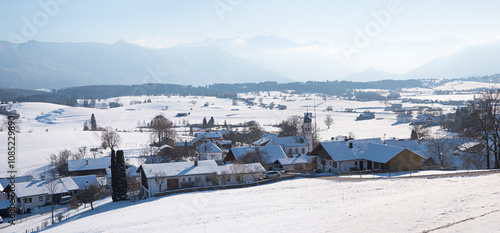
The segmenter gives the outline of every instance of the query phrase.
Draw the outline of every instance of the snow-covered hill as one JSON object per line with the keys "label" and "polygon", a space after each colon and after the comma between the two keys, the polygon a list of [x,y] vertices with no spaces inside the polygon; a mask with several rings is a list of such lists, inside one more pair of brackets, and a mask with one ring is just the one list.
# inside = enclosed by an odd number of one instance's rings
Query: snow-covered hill
{"label": "snow-covered hill", "polygon": [[[108,198],[100,202],[93,212],[88,208],[67,213],[68,219],[47,228],[44,232],[279,232],[420,232],[446,226],[434,232],[497,232],[498,226],[495,219],[500,217],[497,185],[500,181],[500,174],[471,177],[461,177],[426,179],[422,178],[407,179],[359,181],[337,181],[318,179],[297,179],[253,187],[237,189],[180,194],[159,198],[152,198],[135,203],[125,202],[114,203]],[[39,226],[46,219],[50,219],[50,214],[33,218],[5,229],[9,232],[23,232]],[[459,223],[446,228],[447,224]]]}

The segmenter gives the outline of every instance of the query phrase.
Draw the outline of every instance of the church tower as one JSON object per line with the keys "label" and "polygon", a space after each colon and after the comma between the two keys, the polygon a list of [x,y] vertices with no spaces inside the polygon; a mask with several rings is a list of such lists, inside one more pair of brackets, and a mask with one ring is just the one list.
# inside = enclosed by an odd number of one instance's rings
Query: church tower
{"label": "church tower", "polygon": [[313,141],[312,122],[312,113],[308,113],[308,112],[304,114],[304,118],[303,129],[304,136],[308,143],[308,152],[312,151],[313,147]]}

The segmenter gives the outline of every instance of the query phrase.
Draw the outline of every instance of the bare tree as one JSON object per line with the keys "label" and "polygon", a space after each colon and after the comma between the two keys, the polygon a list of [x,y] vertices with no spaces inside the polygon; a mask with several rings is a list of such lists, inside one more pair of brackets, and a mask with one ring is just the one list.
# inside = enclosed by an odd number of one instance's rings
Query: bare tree
{"label": "bare tree", "polygon": [[427,151],[431,156],[435,156],[438,160],[440,164],[441,167],[446,167],[450,165],[448,162],[449,162],[449,158],[453,152],[453,150],[456,146],[451,140],[447,140],[444,136],[439,138],[432,138],[428,140]]}
{"label": "bare tree", "polygon": [[330,128],[330,127],[333,123],[333,119],[331,115],[327,115],[324,121],[328,128],[329,130]]}
{"label": "bare tree", "polygon": [[164,145],[167,144],[167,143],[169,139],[173,139],[175,136],[174,126],[173,122],[166,118],[164,115],[160,114],[160,115],[155,116],[152,121],[153,134],[158,140],[158,146]]}
{"label": "bare tree", "polygon": [[420,141],[425,140],[430,137],[430,130],[423,125],[414,125],[413,128],[417,136],[417,139]]}
{"label": "bare tree", "polygon": [[103,193],[103,192],[102,188],[98,185],[94,184],[91,184],[87,186],[81,192],[78,196],[79,200],[84,203],[87,204],[87,203],[91,205],[91,210],[95,210],[93,208],[93,202],[94,202],[102,197]]}
{"label": "bare tree", "polygon": [[96,155],[100,153],[100,149],[98,148],[92,148],[91,147],[90,152],[92,152],[94,160],[96,157]]}
{"label": "bare tree", "polygon": [[109,148],[112,150],[113,150],[118,147],[118,146],[121,141],[121,139],[118,133],[112,128],[108,126],[102,132],[101,136],[102,148],[105,149]]}
{"label": "bare tree", "polygon": [[68,175],[68,158],[73,157],[73,153],[68,150],[64,150],[59,152],[59,154],[51,154],[50,160],[52,168],[51,171],[54,177],[58,175]]}
{"label": "bare tree", "polygon": [[154,178],[154,180],[159,189],[159,192],[162,192],[162,186],[167,183],[167,179],[166,174],[164,171],[153,172]]}
{"label": "bare tree", "polygon": [[280,136],[298,136],[302,135],[302,123],[303,123],[300,118],[301,117],[294,115],[296,116],[291,116],[287,118],[287,120],[282,121],[278,126],[281,130],[279,137]]}
{"label": "bare tree", "polygon": [[80,155],[80,159],[85,159],[86,154],[87,150],[87,147],[85,146],[81,146],[83,147],[79,147],[78,150],[78,154]]}
{"label": "bare tree", "polygon": [[52,224],[54,224],[54,210],[55,202],[54,198],[56,193],[58,192],[59,188],[60,185],[59,180],[53,178],[50,180],[45,184],[45,188],[47,189],[47,193],[50,195],[51,201],[51,212],[52,216],[51,221],[52,219]]}

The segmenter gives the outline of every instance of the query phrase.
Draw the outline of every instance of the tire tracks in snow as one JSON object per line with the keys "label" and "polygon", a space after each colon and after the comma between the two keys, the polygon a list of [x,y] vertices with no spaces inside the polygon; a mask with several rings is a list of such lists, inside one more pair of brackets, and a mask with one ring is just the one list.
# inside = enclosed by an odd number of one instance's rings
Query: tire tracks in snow
{"label": "tire tracks in snow", "polygon": [[455,222],[449,223],[445,225],[435,228],[423,231],[422,233],[426,233],[442,229],[450,227],[454,225],[462,223],[468,221],[473,220],[477,218],[484,217],[484,216],[492,214],[500,211],[500,209],[498,210],[496,210],[488,212],[484,214],[478,216],[472,217]]}

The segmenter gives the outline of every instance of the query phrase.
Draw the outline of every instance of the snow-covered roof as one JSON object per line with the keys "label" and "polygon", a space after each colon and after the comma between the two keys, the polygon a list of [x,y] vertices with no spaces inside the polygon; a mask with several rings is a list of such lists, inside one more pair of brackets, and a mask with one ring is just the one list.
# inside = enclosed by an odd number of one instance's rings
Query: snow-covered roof
{"label": "snow-covered roof", "polygon": [[218,170],[217,173],[220,174],[224,173],[225,174],[231,174],[252,173],[262,173],[266,172],[265,168],[259,163],[250,163],[248,164],[229,164],[222,166],[218,166]]}
{"label": "snow-covered roof", "polygon": [[[190,175],[209,174],[217,171],[217,167],[218,167],[217,163],[213,160],[205,160],[201,161],[198,161],[198,165],[196,167],[193,161],[183,162],[166,163],[148,164],[143,164],[139,167],[145,172],[146,178],[154,178],[155,174],[159,174],[160,172],[164,173],[164,176],[183,176]],[[136,171],[139,172],[139,169]]]}
{"label": "snow-covered roof", "polygon": [[[31,181],[33,180],[33,176],[29,175],[27,176],[16,176],[15,179],[15,183],[22,182],[26,182]],[[0,178],[0,186],[4,188],[2,189],[0,189],[1,190],[2,190],[7,187],[10,183],[10,178],[8,177],[3,177],[5,178]]]}
{"label": "snow-covered roof", "polygon": [[288,136],[286,137],[274,137],[266,144],[267,146],[276,145],[282,145],[286,147],[303,146],[308,146],[308,142],[304,136]]}
{"label": "snow-covered roof", "polygon": [[[47,184],[51,182],[51,180],[39,180],[35,181],[15,183],[15,193],[18,198],[25,197],[41,195],[45,195],[49,194],[47,187]],[[60,194],[65,193],[69,191],[78,189],[78,187],[74,181],[70,177],[66,177],[53,181],[58,183],[57,188],[55,194]]]}
{"label": "snow-covered roof", "polygon": [[61,184],[65,189],[69,191],[74,190],[78,190],[79,188],[79,187],[74,181],[71,177],[62,177],[64,178],[60,178],[59,180]]}
{"label": "snow-covered roof", "polygon": [[377,144],[370,144],[367,149],[363,154],[359,156],[361,159],[364,159],[372,161],[381,163],[385,163],[392,159],[393,158],[398,154],[402,152],[406,148],[392,146]]}
{"label": "snow-covered roof", "polygon": [[[382,140],[379,138],[372,139],[353,140],[345,141],[328,141],[320,143],[325,150],[330,156],[334,161],[346,161],[359,159],[359,158],[366,150],[370,144],[382,144]],[[349,147],[352,142],[352,148]]]}
{"label": "snow-covered roof", "polygon": [[199,152],[204,153],[222,153],[223,151],[216,145],[212,142],[208,140],[207,141],[203,143],[197,148]]}
{"label": "snow-covered roof", "polygon": [[431,156],[428,156],[426,152],[427,150],[427,144],[429,144],[425,141],[421,141],[420,144],[418,140],[385,140],[385,144],[392,146],[403,147],[415,153],[428,159]]}
{"label": "snow-covered roof", "polygon": [[88,170],[105,169],[111,166],[111,158],[109,157],[103,157],[101,158],[91,159],[69,160],[68,161],[68,171],[77,171]]}
{"label": "snow-covered roof", "polygon": [[308,163],[308,160],[305,158],[301,156],[293,158],[288,158],[278,159],[277,161],[282,165],[286,165],[303,164]]}
{"label": "snow-covered roof", "polygon": [[90,185],[95,185],[100,186],[100,184],[97,180],[97,177],[94,175],[87,175],[85,176],[75,176],[71,177],[73,180],[81,190],[84,189]]}
{"label": "snow-covered roof", "polygon": [[236,159],[237,159],[246,154],[252,152],[256,152],[258,149],[263,159],[265,164],[271,164],[275,162],[277,160],[283,158],[287,158],[287,157],[281,146],[275,145],[274,146],[254,147],[253,147],[231,148],[231,151]]}
{"label": "snow-covered roof", "polygon": [[198,140],[205,139],[222,139],[222,133],[218,131],[216,132],[205,132],[195,133],[196,137],[190,142],[193,143],[200,141]]}

